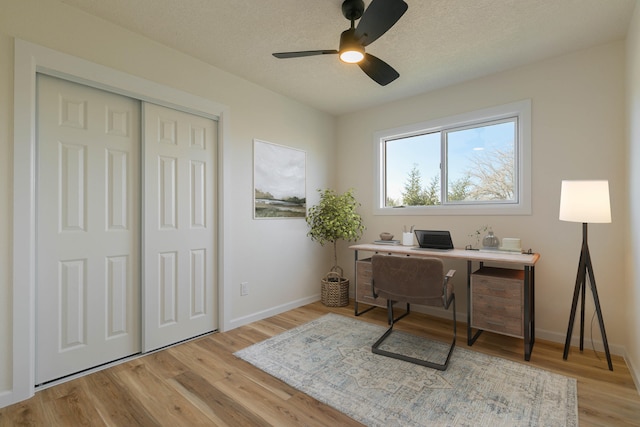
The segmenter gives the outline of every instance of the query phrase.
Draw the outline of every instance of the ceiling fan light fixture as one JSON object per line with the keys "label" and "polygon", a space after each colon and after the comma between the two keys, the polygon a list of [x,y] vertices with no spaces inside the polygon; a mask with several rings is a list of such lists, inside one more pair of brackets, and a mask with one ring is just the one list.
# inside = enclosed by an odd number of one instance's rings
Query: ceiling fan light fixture
{"label": "ceiling fan light fixture", "polygon": [[355,49],[349,49],[347,50],[341,51],[339,56],[342,61],[346,63],[358,63],[364,59],[364,54],[363,49],[359,50]]}
{"label": "ceiling fan light fixture", "polygon": [[355,29],[352,27],[341,34],[340,42],[339,59],[346,63],[357,63],[363,60],[364,56],[364,48],[360,42],[355,37]]}

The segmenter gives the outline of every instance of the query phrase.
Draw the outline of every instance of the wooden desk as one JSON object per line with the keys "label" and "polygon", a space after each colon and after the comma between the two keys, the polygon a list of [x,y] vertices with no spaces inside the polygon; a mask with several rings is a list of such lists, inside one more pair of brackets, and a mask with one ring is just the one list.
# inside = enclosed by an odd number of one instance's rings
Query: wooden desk
{"label": "wooden desk", "polygon": [[524,358],[529,362],[535,340],[535,265],[540,257],[538,253],[526,254],[518,254],[503,252],[489,252],[472,250],[456,249],[446,251],[430,250],[425,250],[412,246],[369,244],[357,244],[349,247],[355,252],[354,269],[356,273],[355,282],[356,297],[355,302],[355,315],[359,316],[376,307],[376,304],[359,312],[359,302],[370,303],[366,301],[358,301],[358,277],[357,270],[360,251],[391,255],[420,256],[444,259],[463,260],[467,262],[467,344],[471,347],[483,330],[479,328],[474,334],[472,328],[472,313],[471,276],[473,272],[473,262],[479,263],[480,268],[486,263],[495,263],[513,268],[524,270],[523,286],[524,302],[523,328],[524,348]]}

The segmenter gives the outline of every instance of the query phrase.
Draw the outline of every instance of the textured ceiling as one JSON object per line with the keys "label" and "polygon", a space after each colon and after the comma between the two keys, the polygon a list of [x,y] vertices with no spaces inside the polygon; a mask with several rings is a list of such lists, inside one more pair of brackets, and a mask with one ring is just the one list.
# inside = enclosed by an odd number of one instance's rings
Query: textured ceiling
{"label": "textured ceiling", "polygon": [[625,38],[636,0],[406,0],[409,9],[393,28],[368,47],[367,51],[393,66],[401,77],[384,88],[371,80],[356,66],[344,64],[334,55],[279,60],[271,56],[273,52],[323,49],[337,49],[341,32],[350,26],[341,13],[341,0],[59,0],[64,3],[143,35],[259,85],[335,115],[365,108],[591,46]]}

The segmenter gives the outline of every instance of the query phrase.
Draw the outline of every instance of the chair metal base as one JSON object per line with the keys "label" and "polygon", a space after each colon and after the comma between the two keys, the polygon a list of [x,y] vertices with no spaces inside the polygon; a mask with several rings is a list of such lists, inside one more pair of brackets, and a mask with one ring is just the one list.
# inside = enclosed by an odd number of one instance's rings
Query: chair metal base
{"label": "chair metal base", "polygon": [[457,330],[456,310],[455,301],[455,295],[452,294],[451,298],[447,304],[447,309],[453,302],[453,338],[445,362],[441,364],[408,356],[403,354],[383,350],[378,347],[390,336],[393,331],[394,322],[393,311],[393,302],[388,300],[388,314],[391,326],[387,330],[376,342],[372,347],[372,351],[373,353],[397,359],[443,371],[447,369],[456,342]]}

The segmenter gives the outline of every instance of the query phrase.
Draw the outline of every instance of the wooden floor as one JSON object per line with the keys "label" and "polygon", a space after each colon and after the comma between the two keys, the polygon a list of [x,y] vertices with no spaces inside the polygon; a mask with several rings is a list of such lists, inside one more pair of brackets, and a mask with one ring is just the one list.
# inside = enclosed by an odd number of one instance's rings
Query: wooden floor
{"label": "wooden floor", "polygon": [[[61,384],[37,392],[33,398],[0,410],[0,426],[30,425],[35,426],[191,426],[200,425],[215,426],[285,426],[294,425],[317,426],[355,426],[360,424],[233,356],[235,351],[331,312],[353,317],[353,307],[327,308],[318,302],[224,333],[216,333]],[[640,397],[622,357],[613,356],[614,372],[608,371],[603,355],[596,356],[591,349],[582,353],[572,348],[567,362],[562,359],[563,345],[537,340],[529,364],[555,372],[577,378],[580,426],[640,426]],[[473,346],[473,350],[524,363],[522,340],[485,332]],[[436,337],[446,337],[449,330],[446,322],[413,312],[397,324],[397,328]],[[385,325],[385,310],[377,309],[358,317],[362,320]],[[466,347],[466,325],[459,324],[458,345]]]}

